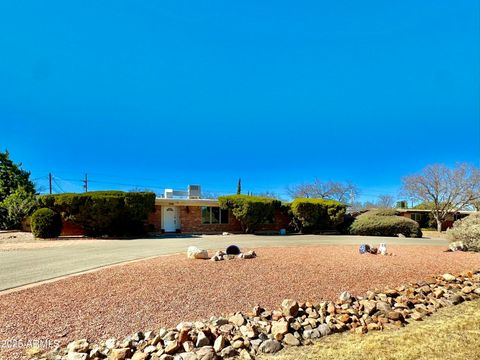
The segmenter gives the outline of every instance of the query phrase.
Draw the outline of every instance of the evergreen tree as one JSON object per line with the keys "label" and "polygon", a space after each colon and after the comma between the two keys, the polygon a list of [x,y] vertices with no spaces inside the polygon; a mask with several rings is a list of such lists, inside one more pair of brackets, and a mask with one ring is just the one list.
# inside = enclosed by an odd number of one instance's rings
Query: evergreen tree
{"label": "evergreen tree", "polygon": [[237,188],[237,195],[240,195],[241,193],[241,178],[238,179]]}
{"label": "evergreen tree", "polygon": [[8,150],[4,152],[0,152],[0,202],[1,202],[10,195],[14,193],[18,188],[22,188],[25,192],[33,194],[35,193],[35,187],[33,183],[30,179],[30,173],[22,169],[21,168],[22,163],[16,164],[10,159]]}

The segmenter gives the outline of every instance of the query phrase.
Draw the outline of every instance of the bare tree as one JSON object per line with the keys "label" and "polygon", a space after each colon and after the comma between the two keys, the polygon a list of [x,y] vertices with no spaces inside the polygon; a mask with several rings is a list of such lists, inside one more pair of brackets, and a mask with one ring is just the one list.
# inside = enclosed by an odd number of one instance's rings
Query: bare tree
{"label": "bare tree", "polygon": [[378,196],[377,204],[376,204],[378,208],[393,208],[395,204],[395,201],[393,196],[387,194],[383,194]]}
{"label": "bare tree", "polygon": [[480,198],[479,200],[473,201],[471,205],[471,207],[477,211],[480,211]]}
{"label": "bare tree", "polygon": [[437,164],[427,166],[422,172],[416,175],[407,176],[402,179],[403,185],[403,191],[414,199],[430,206],[432,211],[432,214],[437,223],[437,229],[440,231],[448,213],[454,211],[460,210],[480,199],[480,170],[469,164],[459,164],[453,169],[446,166]]}
{"label": "bare tree", "polygon": [[324,182],[316,178],[313,183],[307,183],[296,185],[287,189],[287,191],[292,198],[321,198],[335,200],[345,203],[349,203],[357,197],[359,193],[359,190],[357,186],[350,182],[338,182],[330,181]]}
{"label": "bare tree", "polygon": [[211,191],[202,191],[201,197],[203,198],[201,199],[216,199],[220,196],[223,195],[217,192]]}
{"label": "bare tree", "polygon": [[351,211],[356,212],[356,211],[360,211],[376,209],[378,206],[377,204],[369,201],[365,201],[367,202],[354,202],[350,207]]}
{"label": "bare tree", "polygon": [[276,193],[272,191],[266,191],[262,192],[255,195],[268,198],[276,199],[280,199],[280,196]]}

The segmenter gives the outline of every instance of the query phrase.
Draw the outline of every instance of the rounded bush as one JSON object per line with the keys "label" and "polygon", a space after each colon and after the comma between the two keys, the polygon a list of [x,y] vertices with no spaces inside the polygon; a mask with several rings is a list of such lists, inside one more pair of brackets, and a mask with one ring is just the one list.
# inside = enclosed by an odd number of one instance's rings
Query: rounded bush
{"label": "rounded bush", "polygon": [[31,226],[32,232],[35,237],[42,238],[52,238],[57,237],[60,235],[62,228],[62,223],[60,215],[56,212],[50,209],[46,208],[42,208],[35,211],[32,216],[31,221]]}
{"label": "rounded bush", "polygon": [[401,234],[407,237],[422,237],[422,233],[419,225],[416,221],[400,216],[384,215],[384,213],[379,213],[374,211],[370,211],[357,217],[356,219],[350,227],[350,233],[354,235],[379,236],[395,236]]}
{"label": "rounded bush", "polygon": [[470,214],[470,215],[462,219],[456,221],[453,225],[453,227],[447,230],[447,236],[450,243],[461,242],[464,248],[469,251],[473,251],[480,252],[480,212]]}

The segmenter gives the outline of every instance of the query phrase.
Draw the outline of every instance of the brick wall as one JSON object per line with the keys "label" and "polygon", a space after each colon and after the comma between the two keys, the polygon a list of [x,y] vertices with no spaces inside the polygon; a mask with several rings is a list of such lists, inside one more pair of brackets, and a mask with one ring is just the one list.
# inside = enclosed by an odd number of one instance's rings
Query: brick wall
{"label": "brick wall", "polygon": [[[197,206],[182,206],[178,208],[180,212],[181,232],[184,233],[219,233],[224,232],[241,233],[242,229],[239,222],[230,211],[229,215],[229,224],[202,224],[201,207]],[[277,231],[283,228],[286,229],[290,220],[288,216],[279,210],[275,213],[275,221],[271,224],[263,224],[257,231]]]}
{"label": "brick wall", "polygon": [[155,211],[149,214],[147,222],[147,225],[152,225],[155,232],[160,232],[162,228],[161,223],[161,217],[162,209],[160,205],[156,205],[155,207]]}
{"label": "brick wall", "polygon": [[233,233],[238,232],[242,232],[240,224],[236,218],[229,212],[229,224],[202,224],[201,207],[199,206],[180,206],[179,209],[180,214],[181,232],[184,233],[212,233],[231,232]]}
{"label": "brick wall", "polygon": [[73,236],[84,235],[84,231],[82,227],[79,225],[75,224],[70,221],[66,221],[62,218],[62,227],[61,236]]}

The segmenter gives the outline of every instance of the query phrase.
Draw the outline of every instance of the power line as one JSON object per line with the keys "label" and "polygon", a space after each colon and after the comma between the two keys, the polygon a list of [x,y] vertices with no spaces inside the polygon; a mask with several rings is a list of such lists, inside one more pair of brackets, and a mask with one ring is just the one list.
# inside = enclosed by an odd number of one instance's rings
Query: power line
{"label": "power line", "polygon": [[55,178],[53,178],[53,181],[56,186],[57,186],[61,193],[65,193],[65,192],[62,187],[58,184]]}

